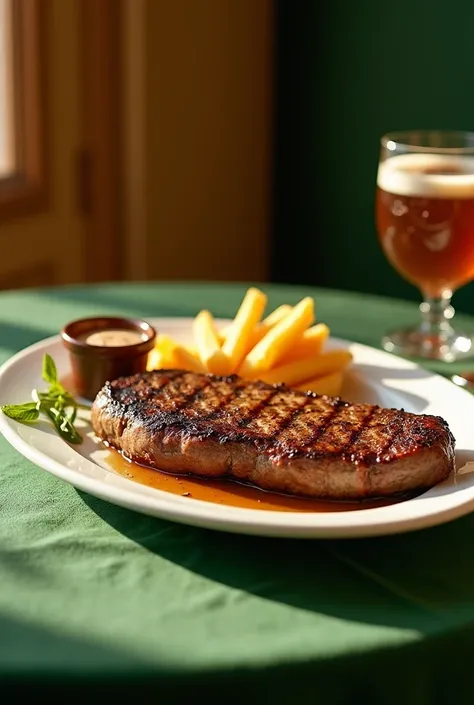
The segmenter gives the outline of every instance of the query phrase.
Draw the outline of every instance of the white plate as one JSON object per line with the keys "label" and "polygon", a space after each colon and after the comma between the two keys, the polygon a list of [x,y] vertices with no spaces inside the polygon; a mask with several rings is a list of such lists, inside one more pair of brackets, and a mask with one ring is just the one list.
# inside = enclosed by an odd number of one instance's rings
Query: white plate
{"label": "white plate", "polygon": [[[20,424],[0,413],[0,430],[13,447],[37,465],[82,490],[105,500],[146,514],[187,524],[225,531],[258,535],[307,538],[318,537],[359,537],[398,533],[435,525],[460,517],[474,509],[474,461],[474,435],[472,423],[474,416],[474,397],[443,378],[424,370],[413,363],[384,352],[360,344],[334,339],[327,345],[348,347],[353,353],[354,360],[342,394],[347,400],[368,402],[415,412],[442,415],[448,422],[457,441],[457,474],[421,496],[391,506],[332,513],[306,513],[267,511],[224,506],[167,493],[135,482],[117,474],[106,462],[106,453],[91,433],[87,433],[84,443],[80,446],[71,447],[60,439],[47,424],[32,426]],[[68,374],[68,360],[58,335],[29,347],[12,357],[0,368],[0,404],[19,403],[30,400],[32,388],[45,386],[40,377],[43,353],[52,355],[62,376]],[[183,341],[189,340],[191,319],[182,318],[151,319],[160,332],[167,333]]]}

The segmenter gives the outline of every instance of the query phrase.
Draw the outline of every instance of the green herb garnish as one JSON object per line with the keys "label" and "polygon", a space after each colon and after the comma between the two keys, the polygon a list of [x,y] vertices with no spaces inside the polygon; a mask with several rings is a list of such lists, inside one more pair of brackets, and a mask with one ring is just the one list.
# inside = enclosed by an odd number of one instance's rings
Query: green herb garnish
{"label": "green herb garnish", "polygon": [[1,407],[2,411],[8,416],[13,419],[27,423],[33,423],[37,421],[40,413],[35,402],[28,402],[24,404],[12,405],[6,405]]}
{"label": "green herb garnish", "polygon": [[0,407],[3,413],[14,420],[31,424],[37,422],[42,414],[46,415],[50,420],[60,436],[69,443],[78,444],[83,440],[81,435],[74,426],[78,408],[87,408],[77,402],[59,381],[56,366],[50,355],[45,354],[43,358],[42,371],[42,378],[50,385],[46,391],[33,390],[32,396],[34,401],[15,405],[5,405]]}

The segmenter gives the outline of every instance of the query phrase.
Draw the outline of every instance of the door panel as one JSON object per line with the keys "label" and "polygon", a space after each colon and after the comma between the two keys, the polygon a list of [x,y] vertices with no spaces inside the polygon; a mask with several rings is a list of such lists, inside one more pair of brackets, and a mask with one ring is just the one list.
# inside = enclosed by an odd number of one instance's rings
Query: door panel
{"label": "door panel", "polygon": [[[7,185],[0,182],[0,242],[3,252],[0,262],[0,288],[76,283],[87,279],[87,264],[93,256],[86,244],[95,215],[93,207],[86,213],[83,195],[85,188],[84,177],[91,179],[94,175],[81,169],[85,160],[97,170],[101,163],[90,150],[88,138],[97,118],[96,105],[83,103],[88,96],[84,91],[84,37],[88,35],[87,20],[95,21],[83,12],[85,0],[13,0],[23,7],[34,5],[39,7],[38,25],[44,50],[43,54],[38,51],[35,56],[36,61],[41,62],[41,93],[39,103],[44,126],[41,138],[45,143],[37,146],[45,154],[43,180],[45,187],[45,197],[32,208],[17,204],[12,214],[1,208],[1,192],[8,200]],[[84,117],[88,113],[87,131]],[[89,57],[89,69],[94,58]],[[109,203],[111,210],[116,204]],[[26,102],[21,108],[26,111]]]}

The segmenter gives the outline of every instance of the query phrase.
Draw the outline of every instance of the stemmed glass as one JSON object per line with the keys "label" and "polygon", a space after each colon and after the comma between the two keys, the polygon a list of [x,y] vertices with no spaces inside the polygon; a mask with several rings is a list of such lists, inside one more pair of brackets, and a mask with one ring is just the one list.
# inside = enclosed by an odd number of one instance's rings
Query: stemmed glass
{"label": "stemmed glass", "polygon": [[384,348],[391,352],[423,358],[451,361],[474,354],[474,333],[458,330],[453,324],[454,310],[451,304],[452,293],[474,279],[474,133],[454,131],[429,131],[423,130],[387,134],[382,136],[377,178],[376,221],[379,240],[386,257],[399,274],[418,288],[422,296],[420,323],[416,326],[387,332],[382,342]]}

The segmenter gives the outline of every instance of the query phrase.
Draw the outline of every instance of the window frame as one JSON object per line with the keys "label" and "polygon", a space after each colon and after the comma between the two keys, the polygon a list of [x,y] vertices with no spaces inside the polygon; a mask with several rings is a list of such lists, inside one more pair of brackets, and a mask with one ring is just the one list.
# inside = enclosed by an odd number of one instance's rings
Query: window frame
{"label": "window frame", "polygon": [[47,188],[45,112],[45,49],[46,45],[45,28],[45,12],[47,12],[47,0],[11,0],[12,21],[14,126],[15,152],[15,172],[0,179],[0,221],[10,217],[29,213],[44,208],[47,201]]}

